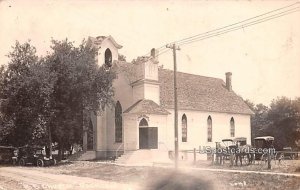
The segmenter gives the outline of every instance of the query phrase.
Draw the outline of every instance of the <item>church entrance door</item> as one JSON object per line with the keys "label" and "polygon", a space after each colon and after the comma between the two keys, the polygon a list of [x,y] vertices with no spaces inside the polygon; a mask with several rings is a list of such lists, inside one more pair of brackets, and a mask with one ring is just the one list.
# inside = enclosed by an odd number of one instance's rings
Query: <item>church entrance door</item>
{"label": "church entrance door", "polygon": [[156,127],[140,127],[139,130],[139,148],[142,149],[157,149],[158,147],[158,128]]}

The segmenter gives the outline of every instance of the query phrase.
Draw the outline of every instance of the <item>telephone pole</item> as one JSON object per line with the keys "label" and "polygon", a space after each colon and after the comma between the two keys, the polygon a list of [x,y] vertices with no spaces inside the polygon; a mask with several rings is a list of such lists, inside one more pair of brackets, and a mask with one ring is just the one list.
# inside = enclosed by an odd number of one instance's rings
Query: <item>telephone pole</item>
{"label": "telephone pole", "polygon": [[174,70],[174,123],[175,141],[175,167],[177,170],[178,166],[178,131],[178,111],[177,94],[177,71],[176,54],[176,50],[180,50],[180,48],[178,47],[176,47],[175,43],[171,45],[167,45],[166,47],[172,49],[173,51]]}

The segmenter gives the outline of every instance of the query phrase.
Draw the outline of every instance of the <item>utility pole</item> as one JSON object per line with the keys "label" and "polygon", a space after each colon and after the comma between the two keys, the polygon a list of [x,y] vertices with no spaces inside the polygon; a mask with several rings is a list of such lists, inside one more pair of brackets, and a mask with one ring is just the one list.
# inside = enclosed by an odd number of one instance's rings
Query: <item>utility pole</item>
{"label": "utility pole", "polygon": [[176,47],[175,43],[171,46],[172,45],[168,45],[165,47],[172,49],[173,51],[174,69],[174,123],[175,141],[175,167],[177,170],[178,166],[178,131],[178,111],[177,94],[177,71],[176,54],[176,50],[180,50],[180,48],[178,47]]}

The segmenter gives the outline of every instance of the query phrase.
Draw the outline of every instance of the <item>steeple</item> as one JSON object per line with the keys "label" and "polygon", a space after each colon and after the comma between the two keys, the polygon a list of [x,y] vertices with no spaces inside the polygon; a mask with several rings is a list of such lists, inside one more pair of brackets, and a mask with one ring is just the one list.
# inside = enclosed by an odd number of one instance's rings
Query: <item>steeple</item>
{"label": "steeple", "polygon": [[96,59],[98,63],[99,66],[105,65],[107,67],[111,67],[113,62],[114,61],[118,60],[118,49],[120,49],[123,47],[117,43],[111,36],[99,36],[97,37],[88,37],[87,45],[97,49],[97,55]]}

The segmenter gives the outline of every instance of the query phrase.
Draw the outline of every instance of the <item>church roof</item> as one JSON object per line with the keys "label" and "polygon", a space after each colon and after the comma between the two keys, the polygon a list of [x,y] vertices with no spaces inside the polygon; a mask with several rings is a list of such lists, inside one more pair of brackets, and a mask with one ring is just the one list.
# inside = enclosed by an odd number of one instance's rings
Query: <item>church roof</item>
{"label": "church roof", "polygon": [[144,100],[140,100],[135,103],[126,110],[125,109],[124,113],[143,114],[155,114],[164,115],[171,114],[168,111],[163,108],[153,101],[152,100],[142,99]]}
{"label": "church roof", "polygon": [[[221,79],[191,74],[181,72],[177,72],[178,104],[178,110],[192,110],[203,111],[216,112],[227,113],[250,114],[254,114],[251,110],[241,97],[237,95],[234,91],[229,91],[226,86],[223,80]],[[174,108],[174,95],[173,72],[172,70],[163,69],[159,69],[158,72],[160,87],[160,101],[161,107],[166,109],[170,109]],[[137,73],[135,73],[134,64],[128,63],[120,63],[119,66],[120,71],[125,74],[131,84],[137,80]]]}
{"label": "church roof", "polygon": [[103,36],[93,37],[89,36],[88,39],[88,44],[94,46],[100,46],[104,40],[110,40],[116,48],[120,49],[123,47],[117,43],[112,36]]}
{"label": "church roof", "polygon": [[[229,113],[250,114],[254,114],[251,110],[241,97],[237,95],[234,91],[229,91],[226,87],[225,82],[221,79],[215,78],[196,75],[186,73],[178,72],[177,75],[177,84],[178,104],[178,108],[182,110],[194,110],[203,111],[218,112]],[[167,108],[174,108],[174,98],[173,71],[164,69],[159,69],[160,94],[161,106]]]}

